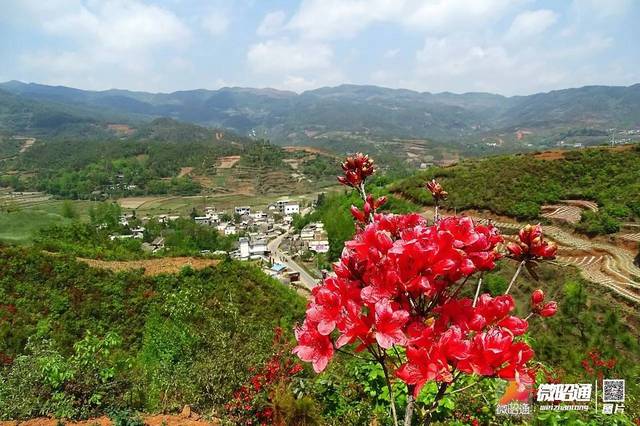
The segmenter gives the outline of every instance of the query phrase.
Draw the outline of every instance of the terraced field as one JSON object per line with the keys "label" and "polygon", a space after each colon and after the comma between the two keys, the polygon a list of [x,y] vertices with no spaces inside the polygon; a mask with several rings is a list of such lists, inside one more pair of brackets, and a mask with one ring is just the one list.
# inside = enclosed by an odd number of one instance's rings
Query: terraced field
{"label": "terraced field", "polygon": [[48,202],[52,197],[41,192],[13,192],[5,190],[0,192],[0,209],[5,209],[13,207],[20,208],[24,208],[33,207]]}
{"label": "terraced field", "polygon": [[[545,236],[557,243],[559,248],[557,260],[560,264],[576,266],[581,272],[584,278],[588,280],[606,287],[621,296],[636,303],[640,304],[640,268],[634,264],[634,253],[623,247],[588,239],[566,231],[558,226],[544,226]],[[523,224],[512,222],[501,222],[491,221],[496,226],[504,230],[513,231],[521,228]],[[489,219],[478,217],[473,218],[479,222],[488,223]]]}
{"label": "terraced field", "polygon": [[582,211],[586,209],[593,211],[598,211],[598,206],[595,202],[583,200],[561,200],[562,204],[556,205],[543,205],[542,208],[543,212],[540,216],[550,219],[555,219],[574,224],[580,221]]}

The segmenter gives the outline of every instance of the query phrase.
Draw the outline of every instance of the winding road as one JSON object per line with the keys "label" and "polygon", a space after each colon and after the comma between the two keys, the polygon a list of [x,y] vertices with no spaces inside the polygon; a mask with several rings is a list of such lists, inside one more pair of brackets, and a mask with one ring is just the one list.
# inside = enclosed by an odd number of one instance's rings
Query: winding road
{"label": "winding road", "polygon": [[289,270],[300,273],[300,281],[307,289],[311,290],[318,284],[320,280],[311,276],[308,272],[292,259],[289,255],[285,254],[280,250],[280,246],[285,238],[291,234],[291,230],[271,240],[267,245],[267,247],[271,253],[271,257],[277,262],[286,265]]}

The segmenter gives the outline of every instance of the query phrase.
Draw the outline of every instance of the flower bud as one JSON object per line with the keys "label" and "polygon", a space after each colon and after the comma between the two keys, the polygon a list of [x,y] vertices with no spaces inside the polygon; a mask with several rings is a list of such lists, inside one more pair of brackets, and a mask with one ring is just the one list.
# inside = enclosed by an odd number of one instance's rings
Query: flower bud
{"label": "flower bud", "polygon": [[534,306],[539,304],[543,302],[544,300],[544,293],[541,289],[537,289],[532,293],[531,298],[531,304]]}
{"label": "flower bud", "polygon": [[553,301],[544,305],[544,307],[540,310],[539,314],[543,317],[550,317],[556,314],[557,310],[557,302]]}

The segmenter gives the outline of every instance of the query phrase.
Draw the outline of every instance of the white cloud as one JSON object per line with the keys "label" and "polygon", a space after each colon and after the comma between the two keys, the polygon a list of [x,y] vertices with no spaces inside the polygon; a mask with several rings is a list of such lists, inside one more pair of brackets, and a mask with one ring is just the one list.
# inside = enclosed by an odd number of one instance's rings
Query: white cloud
{"label": "white cloud", "polygon": [[249,64],[254,71],[265,73],[291,72],[309,70],[320,70],[330,68],[333,54],[332,49],[326,44],[311,42],[291,42],[285,39],[278,40],[270,40],[252,45],[248,50],[247,57]]}
{"label": "white cloud", "polygon": [[225,33],[229,26],[230,20],[227,14],[220,11],[213,11],[208,14],[202,18],[201,23],[203,29],[213,36],[217,36]]}
{"label": "white cloud", "polygon": [[302,37],[320,39],[335,39],[352,37],[374,23],[388,23],[428,33],[439,33],[455,31],[459,29],[467,31],[472,28],[481,28],[494,22],[523,0],[397,0],[305,0],[286,26],[290,29],[298,31]]}
{"label": "white cloud", "polygon": [[247,62],[251,71],[263,85],[289,90],[300,91],[327,85],[333,85],[345,82],[342,74],[333,64],[333,51],[329,45],[315,41],[305,40],[292,41],[285,38],[269,40],[252,45],[249,49],[247,55]]}
{"label": "white cloud", "polygon": [[304,38],[326,39],[334,39],[353,36],[375,21],[384,21],[398,17],[404,6],[404,0],[304,0],[296,13],[286,26],[290,29],[299,31]]}
{"label": "white cloud", "polygon": [[[176,69],[173,65],[177,63],[170,58],[160,61],[171,50],[177,56],[191,42],[192,34],[188,27],[172,12],[163,8],[138,1],[111,0],[82,2],[56,0],[52,3],[29,1],[23,4],[26,15],[52,40],[62,40],[65,46],[61,49],[40,49],[24,52],[19,57],[19,64],[26,69],[28,75],[47,69],[45,82],[80,86],[87,88],[102,89],[119,86],[140,89],[155,89],[164,76],[158,70],[166,67]],[[183,58],[181,68],[188,69],[187,60]]]}
{"label": "white cloud", "polygon": [[400,50],[400,49],[395,48],[397,49],[389,49],[384,52],[383,57],[387,59],[391,59],[396,57],[399,54]]}
{"label": "white cloud", "polygon": [[266,14],[256,31],[259,36],[271,36],[275,34],[280,31],[283,27],[284,23],[286,19],[286,15],[284,11],[280,10]]}
{"label": "white cloud", "polygon": [[472,29],[482,28],[494,22],[522,1],[516,0],[477,0],[473,1],[463,0],[437,0],[425,1],[413,0],[406,2],[401,19],[404,24],[412,28],[432,33],[449,33],[459,31],[468,31]]}
{"label": "white cloud", "polygon": [[572,9],[578,13],[583,14],[588,17],[606,18],[610,18],[623,15],[633,6],[635,0],[608,0],[604,1],[600,0],[573,0]]}
{"label": "white cloud", "polygon": [[522,12],[516,16],[507,32],[506,37],[513,40],[522,39],[530,37],[544,32],[556,22],[558,18],[557,13],[547,9],[541,9],[539,10]]}
{"label": "white cloud", "polygon": [[67,37],[86,43],[97,44],[97,48],[109,49],[118,51],[125,50],[144,50],[167,44],[176,45],[187,42],[190,36],[190,31],[172,12],[155,6],[133,1],[110,0],[93,3],[98,6],[91,9],[85,6],[81,6],[73,12],[43,17],[43,29],[50,34]]}

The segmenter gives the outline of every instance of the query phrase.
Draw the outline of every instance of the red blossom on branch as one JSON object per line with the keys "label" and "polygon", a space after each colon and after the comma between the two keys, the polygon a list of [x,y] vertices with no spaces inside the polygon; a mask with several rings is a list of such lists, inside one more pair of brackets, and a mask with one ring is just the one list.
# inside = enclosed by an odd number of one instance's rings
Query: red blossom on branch
{"label": "red blossom on branch", "polygon": [[339,176],[338,180],[341,184],[357,188],[364,182],[366,178],[374,173],[374,161],[364,154],[360,153],[357,153],[352,156],[347,157],[341,166],[344,172],[344,176]]}
{"label": "red blossom on branch", "polygon": [[544,301],[545,297],[544,293],[541,289],[537,289],[532,293],[531,298],[532,313],[537,314],[543,317],[550,317],[556,314],[557,310],[557,302],[552,301],[545,303]]}
{"label": "red blossom on branch", "polygon": [[535,225],[527,225],[519,231],[517,243],[511,243],[507,244],[507,249],[511,257],[517,260],[530,260],[540,258],[550,260],[555,258],[557,251],[557,247],[555,243],[551,243],[544,241],[541,224]]}
{"label": "red blossom on branch", "polygon": [[[522,337],[529,329],[528,320],[514,315],[515,301],[507,294],[494,297],[481,293],[480,279],[473,299],[459,296],[460,291],[473,275],[493,270],[501,256],[497,248],[504,240],[495,226],[477,224],[471,218],[460,216],[437,218],[432,224],[418,214],[381,214],[376,211],[386,200],[382,198],[376,199],[365,193],[365,179],[373,173],[373,161],[360,153],[343,162],[344,175],[339,180],[344,184],[358,189],[363,201],[362,209],[352,206],[351,213],[359,224],[353,238],[346,243],[339,261],[334,264],[335,276],[328,276],[313,290],[305,321],[294,330],[298,344],[293,351],[304,361],[311,362],[316,373],[324,370],[336,349],[344,350],[347,345],[354,345],[354,351],[368,351],[371,358],[382,365],[389,388],[392,373],[411,387],[415,396],[428,381],[438,381],[445,389],[460,373],[515,380],[523,386],[534,382],[535,370],[530,364],[535,353]],[[519,233],[519,242],[508,245],[509,257],[525,262],[535,259],[553,259],[557,250],[555,244],[544,242],[540,225],[526,227]],[[544,293],[538,289],[532,296],[532,310],[543,317],[553,315],[558,308],[555,302],[544,303]],[[448,195],[435,180],[426,185],[438,202]]]}
{"label": "red blossom on branch", "polygon": [[448,192],[444,190],[441,184],[434,179],[426,183],[426,187],[430,192],[436,201],[445,201],[448,197]]}

